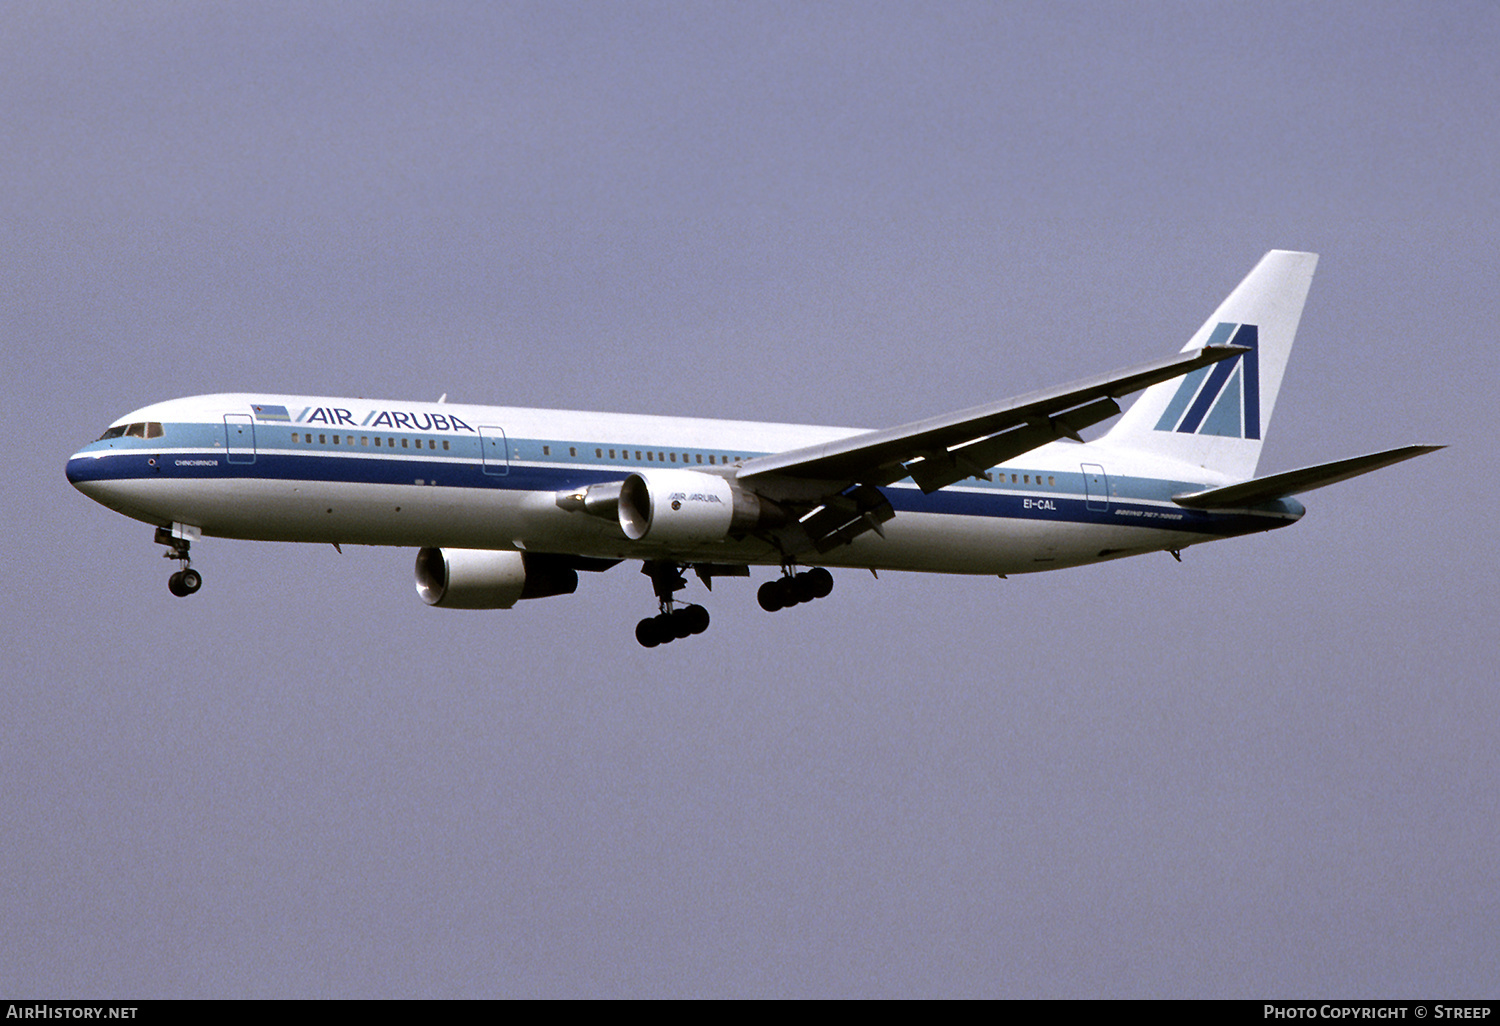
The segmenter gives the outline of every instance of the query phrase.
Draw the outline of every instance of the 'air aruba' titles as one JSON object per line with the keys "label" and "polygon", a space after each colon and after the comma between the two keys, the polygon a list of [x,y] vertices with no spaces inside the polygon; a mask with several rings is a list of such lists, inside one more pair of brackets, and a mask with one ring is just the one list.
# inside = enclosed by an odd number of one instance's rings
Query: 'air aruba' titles
{"label": "'air aruba' titles", "polygon": [[372,410],[366,415],[363,421],[357,422],[350,410],[338,408],[310,407],[303,410],[295,420],[299,423],[323,423],[334,426],[344,424],[352,426],[383,427],[416,431],[461,431],[476,433],[475,429],[454,414],[408,412],[404,411]]}

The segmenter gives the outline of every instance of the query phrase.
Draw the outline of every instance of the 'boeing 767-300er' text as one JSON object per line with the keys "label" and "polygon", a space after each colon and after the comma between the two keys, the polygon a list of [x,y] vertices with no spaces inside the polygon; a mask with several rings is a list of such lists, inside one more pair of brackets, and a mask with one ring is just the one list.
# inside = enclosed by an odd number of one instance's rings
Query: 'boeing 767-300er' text
{"label": "'boeing 767-300er' text", "polygon": [[[181,566],[168,580],[174,596],[194,594],[203,580],[189,561],[190,544],[201,537],[415,547],[417,592],[431,606],[506,609],[519,600],[572,593],[579,574],[639,559],[654,588],[660,612],[639,622],[636,637],[647,648],[705,630],[710,616],[702,606],[677,604],[689,570],[702,578],[748,576],[751,565],[779,568],[781,574],[759,588],[759,603],[770,612],[829,594],[833,567],[1008,575],[1080,565],[1284,527],[1305,513],[1295,496],[1441,447],[1413,445],[1263,477],[1253,475],[1317,259],[1315,254],[1272,250],[1174,357],[893,428],[869,430],[654,416],[283,395],[223,394],[168,400],[128,413],[69,459],[66,476],[80,491],[111,509],[156,527],[156,539]],[[1104,435],[1084,443],[1080,431],[1121,413],[1118,398],[1145,392]]]}

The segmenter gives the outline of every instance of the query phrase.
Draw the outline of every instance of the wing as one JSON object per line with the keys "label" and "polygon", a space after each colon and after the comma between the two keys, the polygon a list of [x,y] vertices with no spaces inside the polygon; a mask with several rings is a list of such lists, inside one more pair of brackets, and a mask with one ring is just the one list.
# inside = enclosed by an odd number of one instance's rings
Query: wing
{"label": "wing", "polygon": [[888,429],[872,431],[827,443],[749,459],[736,476],[742,486],[795,511],[794,522],[776,532],[776,543],[788,554],[815,548],[822,553],[846,543],[867,530],[879,530],[895,513],[879,488],[910,476],[924,493],[932,493],[1061,437],[1079,439],[1080,430],[1120,413],[1117,398],[1249,351],[1239,345],[1216,345],[1069,384]]}
{"label": "wing", "polygon": [[1349,479],[1445,447],[1438,445],[1412,445],[1254,479],[1232,485],[1174,496],[1173,501],[1185,507],[1207,509],[1241,508],[1301,493]]}
{"label": "wing", "polygon": [[1222,344],[1062,386],[893,428],[868,432],[837,441],[749,459],[737,476],[742,485],[776,494],[779,482],[806,481],[826,486],[838,483],[883,486],[909,476],[928,494],[1063,436],[1078,439],[1078,431],[1121,412],[1115,399],[1247,351],[1244,347]]}

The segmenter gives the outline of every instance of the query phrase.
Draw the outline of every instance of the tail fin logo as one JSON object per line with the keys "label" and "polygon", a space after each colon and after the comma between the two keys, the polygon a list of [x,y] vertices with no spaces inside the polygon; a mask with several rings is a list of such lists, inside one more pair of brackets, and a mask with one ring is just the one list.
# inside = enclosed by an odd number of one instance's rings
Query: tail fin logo
{"label": "tail fin logo", "polygon": [[1236,358],[1224,360],[1186,375],[1156,425],[1154,430],[1259,440],[1261,436],[1258,355],[1258,329],[1256,325],[1222,322],[1216,325],[1206,345],[1230,344],[1250,349]]}

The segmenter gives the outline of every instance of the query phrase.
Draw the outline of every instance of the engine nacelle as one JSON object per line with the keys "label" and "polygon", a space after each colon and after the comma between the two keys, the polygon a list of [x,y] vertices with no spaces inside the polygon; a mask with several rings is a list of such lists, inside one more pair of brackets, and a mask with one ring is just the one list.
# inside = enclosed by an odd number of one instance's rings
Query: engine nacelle
{"label": "engine nacelle", "polygon": [[749,530],[762,519],[762,504],[756,495],[743,489],[727,478],[695,471],[662,469],[630,474],[621,485],[618,503],[619,522],[627,538],[667,544],[691,544],[725,539],[732,530]]}
{"label": "engine nacelle", "polygon": [[417,554],[415,569],[416,590],[425,603],[446,608],[479,609],[511,608],[518,600],[573,593],[579,584],[576,570],[560,563],[556,558],[512,551],[423,548]]}

